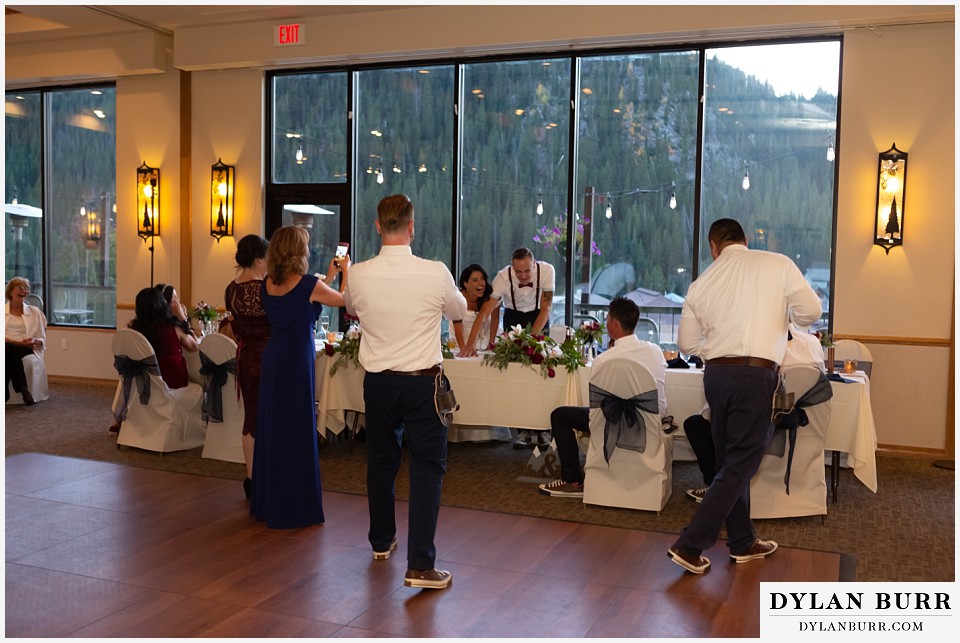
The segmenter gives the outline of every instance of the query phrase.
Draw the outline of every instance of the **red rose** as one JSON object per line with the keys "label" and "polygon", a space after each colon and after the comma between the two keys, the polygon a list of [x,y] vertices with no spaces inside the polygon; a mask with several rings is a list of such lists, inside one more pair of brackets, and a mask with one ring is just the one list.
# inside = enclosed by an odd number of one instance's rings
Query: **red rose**
{"label": "red rose", "polygon": [[514,341],[515,345],[520,346],[522,343],[523,342],[519,339],[515,339]]}
{"label": "red rose", "polygon": [[534,365],[538,365],[542,363],[544,359],[543,355],[539,353],[536,353],[532,355],[532,362]]}
{"label": "red rose", "polygon": [[329,343],[325,343],[324,348],[325,352],[327,356],[333,356],[335,353],[334,347],[333,345]]}
{"label": "red rose", "polygon": [[552,378],[555,377],[555,370],[552,368],[548,368],[547,372],[548,376],[548,377]]}

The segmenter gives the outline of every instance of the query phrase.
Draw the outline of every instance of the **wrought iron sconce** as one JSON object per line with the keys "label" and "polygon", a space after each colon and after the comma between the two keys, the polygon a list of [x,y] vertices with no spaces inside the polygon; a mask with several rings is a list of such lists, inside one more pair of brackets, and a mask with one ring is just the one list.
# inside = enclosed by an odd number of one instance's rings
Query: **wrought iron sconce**
{"label": "wrought iron sconce", "polygon": [[82,234],[85,248],[90,249],[96,249],[101,238],[101,223],[95,209],[91,203],[90,206],[82,205],[80,211],[82,219],[81,225],[83,230]]}
{"label": "wrought iron sconce", "polygon": [[218,157],[218,162],[212,166],[211,177],[210,234],[219,242],[223,236],[233,236],[234,220],[234,206],[235,166],[226,165]]}
{"label": "wrought iron sconce", "polygon": [[160,169],[150,167],[144,162],[137,170],[137,226],[138,234],[144,241],[160,234],[159,208],[160,204],[159,190],[160,186]]}
{"label": "wrought iron sconce", "polygon": [[154,284],[154,238],[160,234],[159,210],[160,204],[160,172],[158,168],[152,168],[144,162],[137,170],[137,226],[138,234],[145,242],[150,238],[150,285]]}
{"label": "wrought iron sconce", "polygon": [[879,154],[877,199],[875,213],[875,226],[874,245],[880,245],[888,255],[890,248],[903,245],[903,230],[905,214],[905,192],[907,161],[908,154],[897,149],[895,143],[890,149]]}

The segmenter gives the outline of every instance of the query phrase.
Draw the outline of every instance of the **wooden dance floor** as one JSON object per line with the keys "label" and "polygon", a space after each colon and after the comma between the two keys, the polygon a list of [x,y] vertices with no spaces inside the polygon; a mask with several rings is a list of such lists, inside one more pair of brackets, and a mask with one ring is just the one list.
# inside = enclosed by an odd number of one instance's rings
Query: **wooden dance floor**
{"label": "wooden dance floor", "polygon": [[297,530],[271,530],[249,517],[240,482],[26,452],[6,458],[6,636],[11,637],[721,637],[759,637],[759,582],[764,581],[838,581],[841,554],[782,548],[768,559],[735,566],[722,542],[705,554],[714,562],[710,571],[699,577],[687,573],[668,560],[665,552],[676,536],[448,507],[442,507],[437,538],[438,566],[454,572],[452,587],[442,591],[405,588],[406,505],[398,502],[399,549],[389,561],[373,561],[366,536],[368,526],[366,497],[324,492],[326,525]]}

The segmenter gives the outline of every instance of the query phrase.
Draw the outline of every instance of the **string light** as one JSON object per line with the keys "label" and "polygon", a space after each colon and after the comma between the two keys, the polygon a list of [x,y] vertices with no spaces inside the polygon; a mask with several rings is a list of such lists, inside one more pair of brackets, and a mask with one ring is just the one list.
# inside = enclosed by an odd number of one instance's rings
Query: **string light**
{"label": "string light", "polygon": [[744,177],[742,181],[742,189],[747,191],[750,187],[750,182],[749,175],[747,171],[745,171]]}
{"label": "string light", "polygon": [[670,196],[669,205],[670,209],[671,209],[675,210],[677,206],[677,202],[676,195],[675,191],[673,191]]}
{"label": "string light", "polygon": [[834,148],[832,144],[831,143],[828,147],[826,154],[826,158],[829,162],[833,162],[835,159],[835,152]]}
{"label": "string light", "polygon": [[383,184],[384,182],[384,177],[382,171],[383,170],[378,169],[376,172],[377,176],[376,180],[378,184]]}
{"label": "string light", "polygon": [[302,164],[305,158],[302,150],[302,146],[298,144],[297,151],[296,149],[295,157],[297,164]]}
{"label": "string light", "polygon": [[543,214],[544,210],[542,200],[542,198],[538,198],[538,201],[536,209],[536,213],[538,216]]}
{"label": "string light", "polygon": [[607,203],[605,212],[605,216],[607,219],[611,219],[613,215],[612,208],[610,203]]}

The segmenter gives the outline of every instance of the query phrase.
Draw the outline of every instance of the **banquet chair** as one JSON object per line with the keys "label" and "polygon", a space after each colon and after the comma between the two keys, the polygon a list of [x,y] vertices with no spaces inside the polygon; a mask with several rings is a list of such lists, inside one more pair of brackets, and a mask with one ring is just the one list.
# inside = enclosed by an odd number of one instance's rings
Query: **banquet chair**
{"label": "banquet chair", "polygon": [[[613,358],[602,362],[593,369],[590,380],[590,434],[584,469],[584,504],[619,507],[660,512],[670,497],[672,486],[672,436],[663,433],[657,405],[657,391],[655,379],[647,368],[633,359],[625,358]],[[595,407],[601,394],[599,390],[625,400],[642,395],[643,403],[647,410],[638,410],[639,430],[632,435],[621,425],[619,436],[612,422],[609,428],[603,409]]]}
{"label": "banquet chair", "polygon": [[[242,435],[244,420],[244,406],[240,397],[235,375],[237,346],[232,339],[219,333],[211,333],[201,339],[199,353],[201,364],[200,372],[204,375],[204,398],[202,408],[206,417],[206,432],[202,454],[202,458],[206,458],[239,463],[245,462],[242,444]],[[217,396],[213,389],[219,385],[219,421],[215,409]]]}
{"label": "banquet chair", "polygon": [[[824,439],[830,417],[832,399],[806,407],[801,399],[818,383],[823,376],[817,367],[799,365],[784,368],[781,372],[785,379],[786,392],[795,394],[796,406],[801,407],[809,423],[796,429],[796,441],[789,478],[789,494],[785,480],[789,458],[789,443],[784,444],[783,455],[767,452],[763,457],[760,467],[751,480],[750,493],[750,512],[752,518],[775,518],[823,515],[827,514],[827,489],[824,461]],[[781,439],[786,438],[786,430],[775,427],[774,432],[782,432]]]}
{"label": "banquet chair", "polygon": [[[33,353],[23,356],[22,360],[26,379],[29,390],[36,402],[47,400],[49,399],[49,391],[47,375],[43,358]],[[9,400],[8,398],[5,404],[10,405],[24,404],[22,396],[19,392],[14,391],[12,381],[8,385]]]}
{"label": "banquet chair", "polygon": [[857,361],[857,368],[862,371],[869,377],[871,376],[872,366],[872,355],[866,345],[856,340],[843,339],[835,341],[834,365],[838,370],[842,372],[845,359],[853,359]]}
{"label": "banquet chair", "polygon": [[43,310],[43,301],[41,297],[35,293],[28,293],[24,298],[24,303],[25,303],[40,309]]}
{"label": "banquet chair", "polygon": [[[141,376],[121,377],[112,406],[115,415],[123,415],[123,407],[126,402],[126,412],[117,440],[118,450],[121,445],[130,446],[161,453],[197,448],[204,444],[205,428],[201,416],[202,390],[199,384],[191,383],[182,388],[170,389],[160,376],[154,349],[142,334],[132,329],[119,329],[113,339],[112,348],[118,373],[122,372],[124,362],[145,365]],[[129,393],[125,395],[125,379]]]}

